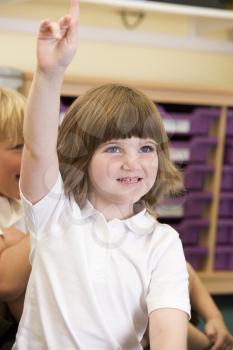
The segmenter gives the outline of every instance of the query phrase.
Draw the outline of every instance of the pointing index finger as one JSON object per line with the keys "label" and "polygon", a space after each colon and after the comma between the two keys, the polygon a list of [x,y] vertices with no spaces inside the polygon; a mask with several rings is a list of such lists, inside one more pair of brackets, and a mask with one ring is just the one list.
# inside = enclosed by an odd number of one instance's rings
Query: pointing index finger
{"label": "pointing index finger", "polygon": [[79,14],[79,5],[80,1],[78,0],[71,0],[70,5],[70,15],[73,21],[78,22]]}

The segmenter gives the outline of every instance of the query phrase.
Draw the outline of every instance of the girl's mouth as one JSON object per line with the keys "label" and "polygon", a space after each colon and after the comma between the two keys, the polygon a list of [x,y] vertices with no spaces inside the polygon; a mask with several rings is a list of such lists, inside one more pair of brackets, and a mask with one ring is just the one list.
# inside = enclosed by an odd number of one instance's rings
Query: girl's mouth
{"label": "girl's mouth", "polygon": [[117,180],[117,181],[122,183],[129,184],[135,184],[141,181],[143,179],[139,177],[123,177],[118,179]]}

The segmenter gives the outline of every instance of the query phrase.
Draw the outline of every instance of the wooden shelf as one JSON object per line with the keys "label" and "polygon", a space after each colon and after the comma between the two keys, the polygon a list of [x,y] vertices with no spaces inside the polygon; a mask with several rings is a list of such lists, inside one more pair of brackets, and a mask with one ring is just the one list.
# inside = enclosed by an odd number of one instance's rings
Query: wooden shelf
{"label": "wooden shelf", "polygon": [[[122,83],[138,88],[146,94],[152,99],[157,102],[163,102],[189,104],[194,104],[228,106],[233,106],[233,89],[230,88],[220,87],[218,89],[209,87],[197,86],[194,87],[187,85],[170,84],[155,82],[155,83],[139,81],[129,81],[127,80],[123,81],[111,80],[86,77],[76,77],[66,76],[62,88],[62,95],[67,96],[77,96],[83,93],[89,89],[95,86],[111,82]],[[32,73],[24,73],[24,85],[21,91],[26,95],[27,95],[32,79]]]}
{"label": "wooden shelf", "polygon": [[216,295],[219,294],[232,294],[233,292],[233,271],[225,272],[212,271],[211,273],[201,272],[198,273],[201,279],[209,292]]}

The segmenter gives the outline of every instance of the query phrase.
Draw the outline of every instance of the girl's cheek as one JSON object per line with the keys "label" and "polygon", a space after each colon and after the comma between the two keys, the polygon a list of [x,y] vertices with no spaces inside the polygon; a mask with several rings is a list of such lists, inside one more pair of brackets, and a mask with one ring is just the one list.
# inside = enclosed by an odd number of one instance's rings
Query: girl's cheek
{"label": "girl's cheek", "polygon": [[20,170],[21,164],[22,154],[20,153],[18,154],[14,154],[16,155],[12,156],[10,164],[11,164],[11,167],[17,170]]}
{"label": "girl's cheek", "polygon": [[154,156],[150,156],[152,157],[148,157],[147,162],[147,164],[151,166],[156,167],[158,166],[158,158]]}

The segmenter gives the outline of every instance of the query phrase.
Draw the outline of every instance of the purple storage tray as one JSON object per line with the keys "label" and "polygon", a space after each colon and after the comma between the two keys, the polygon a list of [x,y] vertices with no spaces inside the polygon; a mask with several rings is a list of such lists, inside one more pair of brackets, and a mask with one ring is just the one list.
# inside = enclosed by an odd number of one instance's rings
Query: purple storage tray
{"label": "purple storage tray", "polygon": [[188,220],[183,220],[181,223],[172,225],[176,230],[178,232],[183,244],[186,245],[198,245],[199,238],[202,232],[202,231],[207,229],[209,225],[209,221],[206,219],[192,219]]}
{"label": "purple storage tray", "polygon": [[224,165],[223,168],[222,173],[221,186],[221,190],[224,191],[229,191],[229,190],[233,191],[233,166],[228,165]]}
{"label": "purple storage tray", "polygon": [[233,245],[233,220],[220,219],[218,222],[217,235],[216,239],[217,245],[225,245],[230,244],[228,245]]}
{"label": "purple storage tray", "polygon": [[60,112],[64,113],[68,110],[69,106],[65,104],[61,101],[60,102]]}
{"label": "purple storage tray", "polygon": [[189,141],[172,141],[170,150],[171,156],[172,161],[179,163],[187,162],[198,163],[206,163],[208,159],[208,157],[210,153],[215,147],[217,143],[217,139],[214,137],[196,137]]}
{"label": "purple storage tray", "polygon": [[233,245],[231,246],[223,246],[219,247],[219,245],[216,249],[215,256],[215,262],[214,266],[215,270],[233,270]]}
{"label": "purple storage tray", "polygon": [[207,256],[208,253],[208,249],[205,247],[200,247],[202,246],[197,247],[189,246],[184,246],[184,252],[186,259],[192,266],[195,270],[198,270],[202,268],[203,259]]}
{"label": "purple storage tray", "polygon": [[226,135],[229,136],[233,136],[233,110],[231,110],[233,109],[229,110],[227,117]]}
{"label": "purple storage tray", "polygon": [[215,168],[211,165],[203,164],[198,164],[194,165],[187,165],[184,171],[184,180],[185,188],[191,190],[203,190],[206,176],[212,173],[214,169]]}
{"label": "purple storage tray", "polygon": [[69,107],[70,106],[65,105],[61,100],[60,104],[60,108],[59,119],[59,124],[61,124],[64,118],[65,114]]}
{"label": "purple storage tray", "polygon": [[228,164],[229,162],[229,164],[233,164],[233,140],[228,138],[226,141],[225,147],[224,162]]}
{"label": "purple storage tray", "polygon": [[177,134],[182,135],[208,135],[212,123],[215,119],[219,117],[220,113],[219,108],[210,108],[202,107],[194,109],[193,111],[188,113],[182,112],[177,113],[175,112],[169,112],[165,111],[163,107],[159,106],[159,110],[164,121],[165,128],[169,135],[173,135]]}
{"label": "purple storage tray", "polygon": [[206,135],[208,134],[211,127],[213,121],[220,117],[220,111],[218,108],[212,107],[200,107],[195,109],[194,113],[192,129],[193,134]]}
{"label": "purple storage tray", "polygon": [[229,192],[222,192],[220,195],[219,213],[219,217],[230,218],[232,218],[233,216],[233,192],[227,193]]}
{"label": "purple storage tray", "polygon": [[210,203],[212,199],[212,194],[208,192],[189,192],[187,196],[186,194],[184,205],[184,217],[199,217],[203,216],[204,213],[206,208]]}

